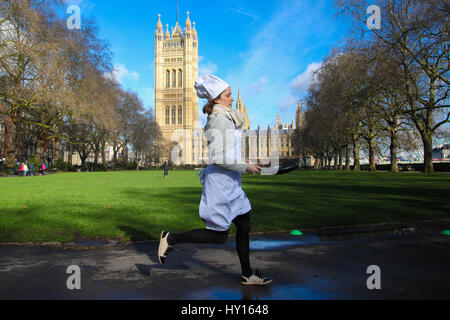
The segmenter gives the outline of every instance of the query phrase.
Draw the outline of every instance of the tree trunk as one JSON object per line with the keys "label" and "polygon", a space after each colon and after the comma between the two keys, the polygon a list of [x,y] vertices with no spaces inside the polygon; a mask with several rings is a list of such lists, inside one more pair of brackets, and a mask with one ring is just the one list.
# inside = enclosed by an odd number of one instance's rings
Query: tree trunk
{"label": "tree trunk", "polygon": [[316,156],[314,163],[314,169],[319,169],[321,165],[322,161],[322,158],[317,158]]}
{"label": "tree trunk", "polygon": [[433,170],[432,145],[432,134],[427,131],[423,133],[422,134],[422,138],[424,150],[424,168],[423,172],[426,173],[433,173],[434,169]]}
{"label": "tree trunk", "polygon": [[106,159],[105,148],[105,144],[104,142],[101,146],[101,151],[102,163],[105,167],[106,165]]}
{"label": "tree trunk", "polygon": [[124,164],[127,165],[128,165],[128,148],[126,144],[125,147],[125,157]]}
{"label": "tree trunk", "polygon": [[390,155],[391,161],[390,159],[391,165],[390,172],[399,172],[399,170],[397,162],[397,154],[398,140],[397,133],[394,128],[390,128],[390,136],[391,140],[390,145]]}
{"label": "tree trunk", "polygon": [[113,146],[113,160],[114,168],[117,168],[118,164],[117,157],[118,152],[118,148],[116,143],[114,143]]}
{"label": "tree trunk", "polygon": [[338,160],[339,154],[337,148],[335,148],[334,157],[334,166],[333,164],[334,170],[337,170],[338,169],[338,165],[339,159]]}
{"label": "tree trunk", "polygon": [[353,143],[353,147],[354,165],[354,171],[360,171],[360,149],[358,141],[356,136],[352,136]]}
{"label": "tree trunk", "polygon": [[[22,150],[21,139],[22,139],[21,134],[21,121],[16,122],[15,120],[15,133],[16,151],[17,160],[22,161],[25,159],[22,159]],[[18,119],[21,120],[22,116],[22,111],[19,111],[18,115]]]}
{"label": "tree trunk", "polygon": [[47,157],[47,153],[49,141],[48,140],[46,136],[45,138],[43,148],[43,152],[42,156],[46,161]]}
{"label": "tree trunk", "polygon": [[72,162],[73,158],[72,160],[73,151],[73,147],[72,143],[69,143],[68,162],[69,165],[72,166]]}
{"label": "tree trunk", "polygon": [[3,158],[7,159],[9,145],[10,135],[10,128],[11,118],[9,114],[7,117],[7,119],[5,125],[5,133],[3,151]]}
{"label": "tree trunk", "polygon": [[98,164],[99,151],[98,149],[94,149],[94,166],[97,166]]}
{"label": "tree trunk", "polygon": [[374,152],[374,143],[373,139],[370,139],[366,142],[368,142],[369,148],[369,171],[376,171],[375,157]]}
{"label": "tree trunk", "polygon": [[55,140],[56,139],[52,138],[52,164],[55,163],[55,149],[56,147]]}
{"label": "tree trunk", "polygon": [[346,161],[345,170],[348,171],[350,171],[350,146],[348,143],[346,146],[346,155],[345,153]]}
{"label": "tree trunk", "polygon": [[80,158],[81,162],[81,166],[82,170],[86,167],[86,160],[88,156],[88,154],[84,152],[78,151]]}

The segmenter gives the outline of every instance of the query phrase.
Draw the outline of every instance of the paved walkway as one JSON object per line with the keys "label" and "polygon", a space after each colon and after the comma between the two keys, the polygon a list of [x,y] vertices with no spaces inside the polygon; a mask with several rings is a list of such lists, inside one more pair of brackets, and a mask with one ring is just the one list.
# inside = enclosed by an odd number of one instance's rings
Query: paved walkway
{"label": "paved walkway", "polygon": [[[437,222],[415,223],[400,225],[387,225],[368,228],[337,229],[312,233],[306,231],[303,236],[293,236],[288,233],[251,234],[251,261],[254,268],[274,277],[274,282],[266,287],[243,286],[239,283],[240,275],[239,261],[234,246],[234,237],[230,236],[225,246],[180,244],[168,257],[164,266],[159,265],[156,254],[157,241],[128,245],[105,245],[101,242],[87,242],[68,245],[38,246],[10,245],[0,245],[0,299],[132,299],[183,300],[212,299],[216,300],[267,299],[275,300],[282,299],[294,300],[301,299],[450,299],[450,236],[439,234],[443,229],[450,229],[450,219]],[[68,290],[67,279],[75,275],[66,273],[67,268],[73,264],[80,268],[81,289]],[[380,289],[368,290],[367,281],[373,275],[367,273],[367,268],[373,265],[380,267]]]}

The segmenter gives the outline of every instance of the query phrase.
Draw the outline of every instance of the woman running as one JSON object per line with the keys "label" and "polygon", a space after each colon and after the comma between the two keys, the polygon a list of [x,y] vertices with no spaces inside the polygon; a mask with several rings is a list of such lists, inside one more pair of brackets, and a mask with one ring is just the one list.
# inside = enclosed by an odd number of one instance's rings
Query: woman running
{"label": "woman running", "polygon": [[245,285],[265,285],[272,282],[272,278],[263,276],[257,272],[253,272],[249,258],[249,247],[250,217],[251,205],[241,186],[241,174],[247,172],[255,174],[260,172],[260,167],[249,161],[241,161],[241,135],[240,128],[244,122],[244,118],[240,110],[232,110],[233,97],[230,86],[224,80],[212,75],[199,76],[195,84],[198,97],[209,100],[203,109],[203,113],[208,114],[205,130],[209,152],[209,164],[207,168],[200,171],[199,176],[203,186],[203,190],[199,210],[200,217],[206,224],[206,229],[196,229],[177,234],[173,234],[166,231],[161,232],[158,254],[159,262],[163,265],[169,252],[179,243],[207,243],[222,244],[226,242],[231,224],[234,223],[237,229],[236,236],[236,248],[239,258],[242,272],[241,283]]}

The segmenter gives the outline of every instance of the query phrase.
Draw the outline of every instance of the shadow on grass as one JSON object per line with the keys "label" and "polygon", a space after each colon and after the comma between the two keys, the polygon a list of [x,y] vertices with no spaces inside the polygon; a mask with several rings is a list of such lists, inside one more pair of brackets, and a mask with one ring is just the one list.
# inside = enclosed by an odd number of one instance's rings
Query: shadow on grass
{"label": "shadow on grass", "polygon": [[[447,177],[433,178],[433,184],[427,184],[427,179],[416,178],[397,181],[395,176],[382,179],[375,175],[367,177],[349,175],[348,179],[335,178],[327,176],[307,177],[295,174],[282,179],[278,177],[255,177],[251,176],[243,178],[243,188],[252,204],[252,232],[282,230],[301,227],[306,228],[379,222],[422,220],[448,217],[450,211],[448,181]],[[2,208],[0,215],[0,242],[50,241],[68,242],[78,238],[95,238],[139,241],[159,239],[160,230],[180,232],[196,228],[204,228],[204,222],[199,218],[198,209],[202,191],[201,187],[179,187],[163,189],[133,187],[119,190],[118,198],[125,196],[125,204],[102,207],[99,203],[62,203],[57,201],[44,205],[29,205],[23,208]],[[233,227],[230,233],[234,233]]]}

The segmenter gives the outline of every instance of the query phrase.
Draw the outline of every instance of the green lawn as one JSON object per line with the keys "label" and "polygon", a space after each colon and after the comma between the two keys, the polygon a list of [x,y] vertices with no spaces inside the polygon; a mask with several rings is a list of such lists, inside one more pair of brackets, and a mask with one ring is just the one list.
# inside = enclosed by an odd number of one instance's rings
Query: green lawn
{"label": "green lawn", "polygon": [[[198,215],[198,207],[202,190],[195,171],[174,171],[170,170],[168,179],[164,180],[162,171],[139,171],[80,173],[63,173],[45,176],[8,178],[0,178],[0,242],[38,242],[53,241],[68,242],[78,238],[93,238],[129,240],[141,240],[158,239],[162,228],[175,232],[205,227]],[[377,172],[297,171],[283,176],[257,176],[243,175],[243,187],[252,205],[252,231],[284,230],[382,222],[423,220],[450,217],[450,174],[401,173],[397,174]]]}

